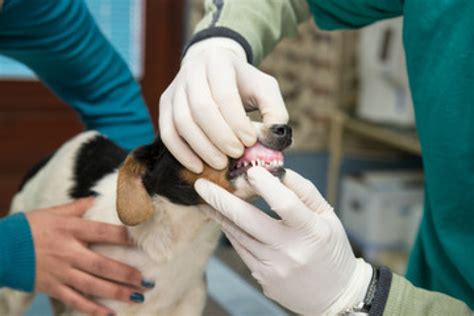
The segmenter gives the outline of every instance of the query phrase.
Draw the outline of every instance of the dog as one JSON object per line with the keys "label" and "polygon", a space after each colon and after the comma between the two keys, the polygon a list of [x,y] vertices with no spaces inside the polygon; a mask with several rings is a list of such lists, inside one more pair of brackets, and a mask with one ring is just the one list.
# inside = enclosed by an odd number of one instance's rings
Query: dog
{"label": "dog", "polygon": [[[217,171],[206,164],[202,174],[195,174],[183,167],[166,148],[158,136],[152,144],[140,147],[128,154],[104,136],[93,130],[81,133],[64,144],[49,158],[41,162],[27,174],[12,202],[11,213],[59,205],[82,197],[96,196],[93,206],[86,212],[84,218],[107,223],[126,225],[130,236],[137,246],[133,248],[111,245],[95,245],[90,247],[96,252],[134,267],[141,271],[145,279],[159,280],[155,288],[146,292],[144,304],[132,304],[106,299],[96,299],[99,303],[109,307],[119,315],[201,315],[205,306],[207,294],[204,273],[208,259],[213,253],[221,234],[218,225],[206,215],[206,206],[192,186],[198,178],[206,178],[242,198],[249,199],[255,194],[246,180],[246,171],[252,166],[263,166],[279,178],[284,176],[282,151],[292,143],[292,131],[288,125],[275,125],[267,126],[254,122],[258,140],[254,146],[245,149],[243,156],[239,159],[230,159],[227,169]],[[34,294],[5,289],[0,291],[0,315],[23,315],[33,298]],[[54,314],[69,315],[81,314],[53,300]]]}

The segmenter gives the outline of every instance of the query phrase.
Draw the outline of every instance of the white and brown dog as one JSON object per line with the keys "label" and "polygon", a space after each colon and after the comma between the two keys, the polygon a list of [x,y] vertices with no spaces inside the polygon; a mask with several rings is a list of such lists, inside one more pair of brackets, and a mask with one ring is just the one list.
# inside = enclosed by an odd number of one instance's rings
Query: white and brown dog
{"label": "white and brown dog", "polygon": [[[98,300],[102,304],[108,306],[120,315],[200,315],[205,305],[206,291],[204,273],[207,262],[215,247],[220,235],[218,225],[206,216],[205,205],[193,188],[193,183],[200,177],[206,178],[245,199],[253,195],[245,178],[245,171],[253,165],[262,165],[279,177],[284,174],[282,150],[289,146],[292,140],[291,129],[286,125],[274,125],[267,127],[255,122],[258,135],[258,143],[245,151],[243,157],[237,160],[231,160],[227,169],[218,171],[206,166],[203,174],[195,174],[184,168],[170,153],[158,138],[151,144],[138,148],[129,155],[105,137],[94,131],[85,132],[73,138],[61,147],[48,159],[42,162],[28,173],[19,191],[14,197],[11,208],[11,213],[59,205],[81,197],[96,195],[94,205],[86,213],[85,218],[113,224],[123,224],[129,227],[129,234],[136,243],[137,249],[108,245],[93,246],[94,251],[140,269],[145,279],[160,280],[155,288],[145,293],[145,302],[141,304],[131,304],[110,300]],[[23,315],[32,300],[33,294],[3,289],[0,293],[0,310],[7,315]],[[74,314],[77,313],[54,301],[55,314]]]}

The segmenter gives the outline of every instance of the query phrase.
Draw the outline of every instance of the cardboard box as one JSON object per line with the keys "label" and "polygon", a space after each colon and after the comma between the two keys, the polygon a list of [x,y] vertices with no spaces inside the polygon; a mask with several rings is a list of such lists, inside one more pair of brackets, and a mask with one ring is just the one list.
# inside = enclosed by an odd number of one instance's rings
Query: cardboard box
{"label": "cardboard box", "polygon": [[409,86],[402,37],[403,21],[401,17],[377,23],[363,29],[361,33],[358,52],[360,85],[356,113],[359,117],[375,122],[406,127],[414,127],[415,121],[412,98]]}
{"label": "cardboard box", "polygon": [[411,247],[417,232],[422,213],[423,195],[423,176],[421,172],[415,171],[385,171],[383,172],[366,172],[358,176],[346,176],[342,182],[340,217],[348,235],[357,247],[361,249],[365,256],[374,257],[378,251],[397,250],[408,251]]}

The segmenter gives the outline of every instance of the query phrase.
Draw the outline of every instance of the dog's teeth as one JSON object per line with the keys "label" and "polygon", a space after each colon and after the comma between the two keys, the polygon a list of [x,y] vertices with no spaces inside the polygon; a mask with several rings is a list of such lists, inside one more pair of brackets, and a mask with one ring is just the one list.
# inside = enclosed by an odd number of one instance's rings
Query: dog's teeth
{"label": "dog's teeth", "polygon": [[243,164],[244,167],[248,166],[248,164],[249,164],[246,160]]}

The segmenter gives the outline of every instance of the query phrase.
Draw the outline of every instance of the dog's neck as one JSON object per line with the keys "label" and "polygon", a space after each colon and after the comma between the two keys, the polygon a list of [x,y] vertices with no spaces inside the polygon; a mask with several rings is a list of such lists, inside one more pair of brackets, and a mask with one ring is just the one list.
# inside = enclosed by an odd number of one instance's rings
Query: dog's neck
{"label": "dog's neck", "polygon": [[172,203],[168,199],[160,197],[155,197],[153,201],[155,208],[155,213],[149,220],[142,224],[129,229],[132,238],[140,248],[154,260],[159,263],[164,263],[184,251],[189,251],[189,248],[198,243],[205,244],[211,242],[210,246],[214,247],[215,241],[218,237],[219,233],[218,225],[207,216],[202,209],[206,206],[185,206]]}

